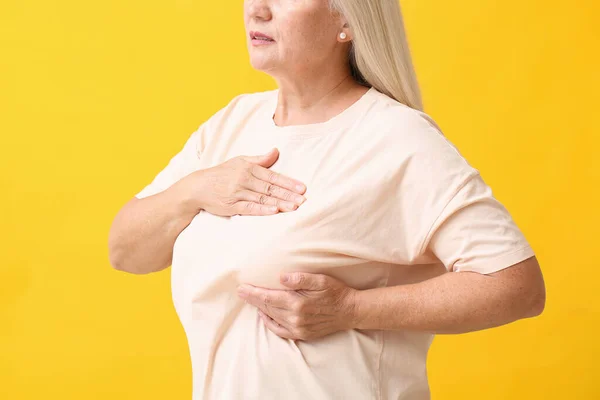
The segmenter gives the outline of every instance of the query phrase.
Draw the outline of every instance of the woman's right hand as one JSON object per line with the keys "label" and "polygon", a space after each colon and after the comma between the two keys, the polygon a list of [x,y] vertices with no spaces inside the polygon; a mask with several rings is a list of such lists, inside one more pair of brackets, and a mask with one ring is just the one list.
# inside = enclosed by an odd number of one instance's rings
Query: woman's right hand
{"label": "woman's right hand", "polygon": [[306,199],[302,195],[306,190],[306,186],[302,183],[268,169],[278,158],[279,152],[276,148],[266,154],[259,156],[238,156],[214,167],[194,172],[180,181],[185,183],[190,192],[190,201],[199,211],[203,209],[215,215],[223,216],[242,215],[271,215],[283,211],[295,211]]}

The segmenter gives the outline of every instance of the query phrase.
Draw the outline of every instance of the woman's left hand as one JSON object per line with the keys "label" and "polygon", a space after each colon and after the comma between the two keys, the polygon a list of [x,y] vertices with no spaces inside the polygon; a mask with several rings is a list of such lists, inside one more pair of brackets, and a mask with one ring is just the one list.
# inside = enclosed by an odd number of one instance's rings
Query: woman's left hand
{"label": "woman's left hand", "polygon": [[258,313],[269,330],[283,338],[298,340],[310,340],[325,336],[339,331],[353,329],[354,325],[354,301],[357,290],[347,286],[342,282],[327,275],[304,273],[288,273],[281,276],[281,282],[289,290],[276,290],[257,287],[245,284],[238,287],[238,295],[248,303],[258,308]]}

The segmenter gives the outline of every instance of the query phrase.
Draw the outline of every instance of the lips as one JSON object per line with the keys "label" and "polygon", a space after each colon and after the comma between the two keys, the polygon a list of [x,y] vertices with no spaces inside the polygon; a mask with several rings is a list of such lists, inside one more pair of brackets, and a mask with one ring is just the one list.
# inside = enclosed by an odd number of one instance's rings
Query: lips
{"label": "lips", "polygon": [[274,40],[273,38],[261,32],[255,31],[250,31],[249,34],[251,40],[256,40],[268,42],[273,42]]}

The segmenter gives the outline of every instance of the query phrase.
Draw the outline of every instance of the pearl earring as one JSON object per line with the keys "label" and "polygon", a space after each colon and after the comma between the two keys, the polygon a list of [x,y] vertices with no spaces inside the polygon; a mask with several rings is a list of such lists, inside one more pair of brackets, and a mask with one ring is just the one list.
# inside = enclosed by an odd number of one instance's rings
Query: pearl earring
{"label": "pearl earring", "polygon": [[341,32],[339,36],[342,40],[346,39],[347,36],[346,33],[342,32],[342,34]]}

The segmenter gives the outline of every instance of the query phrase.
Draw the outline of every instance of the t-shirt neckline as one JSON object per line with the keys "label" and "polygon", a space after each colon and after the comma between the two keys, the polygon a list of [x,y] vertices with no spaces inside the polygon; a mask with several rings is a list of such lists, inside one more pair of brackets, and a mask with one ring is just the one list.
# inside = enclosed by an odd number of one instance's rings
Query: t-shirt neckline
{"label": "t-shirt neckline", "polygon": [[361,97],[344,110],[328,120],[324,122],[307,124],[284,126],[277,126],[273,118],[277,105],[279,89],[273,91],[267,107],[267,118],[269,127],[278,135],[288,138],[301,138],[317,136],[346,127],[355,119],[359,116],[369,103],[369,99],[376,89],[371,86]]}

